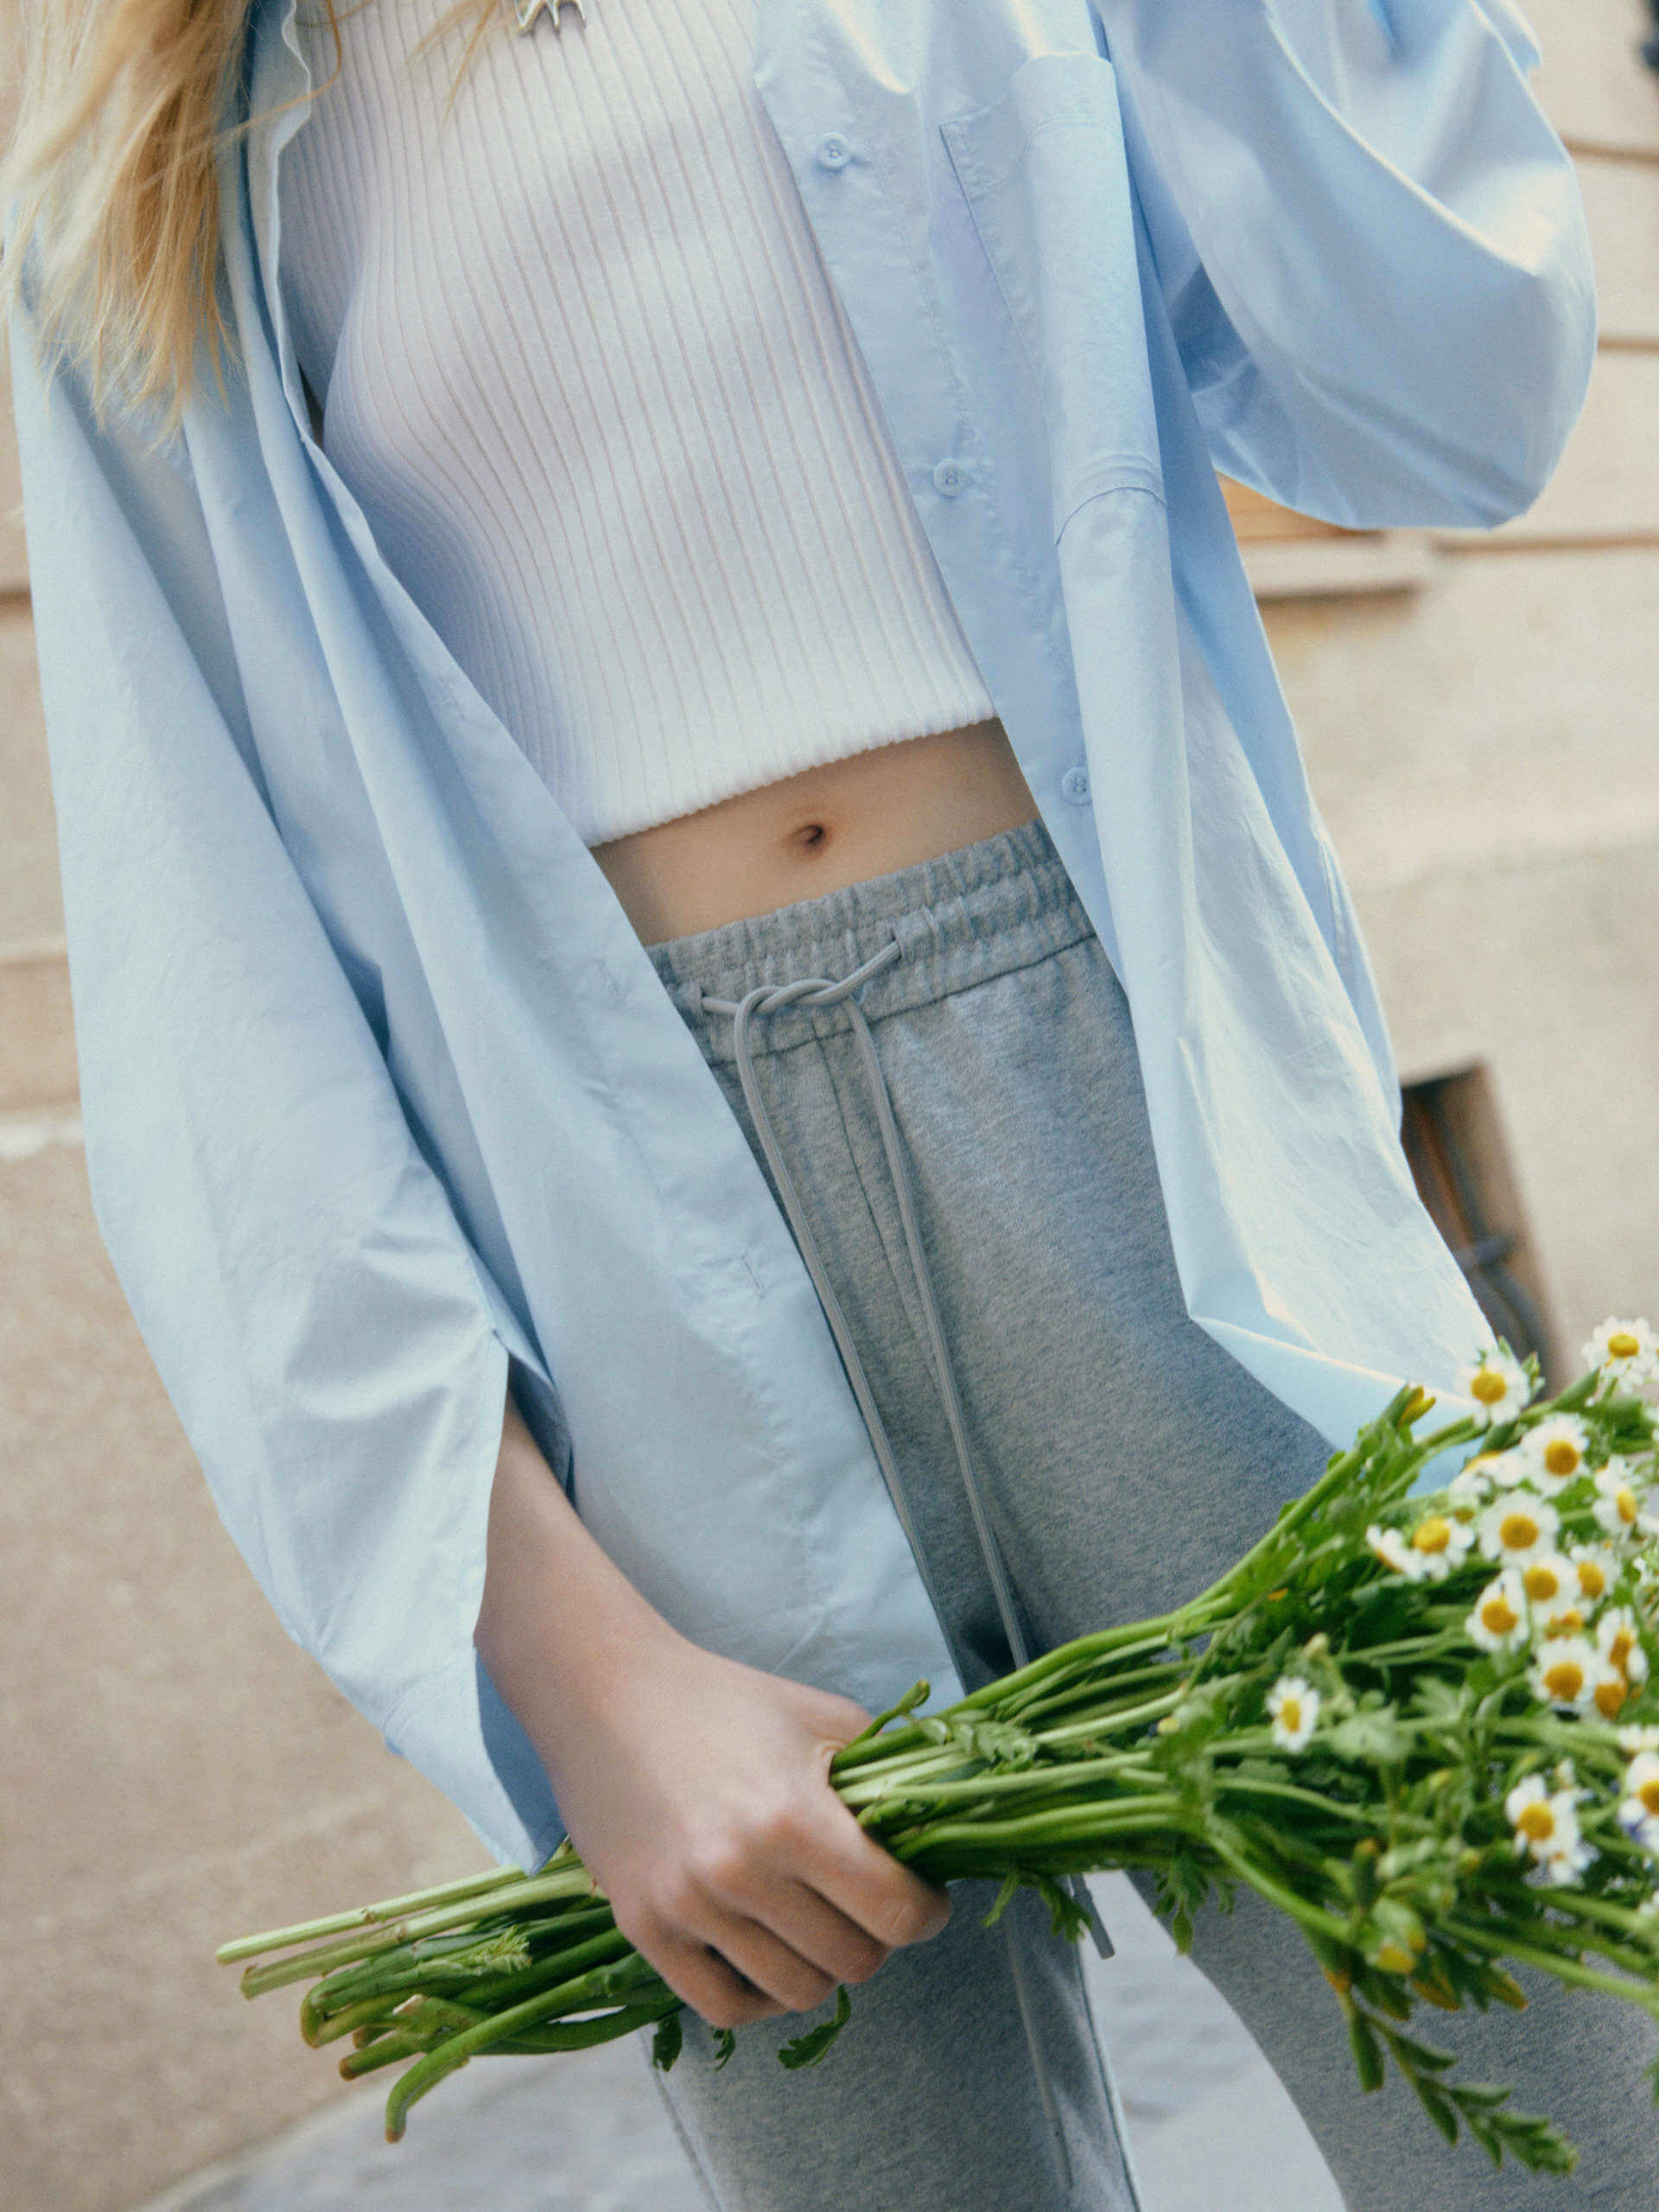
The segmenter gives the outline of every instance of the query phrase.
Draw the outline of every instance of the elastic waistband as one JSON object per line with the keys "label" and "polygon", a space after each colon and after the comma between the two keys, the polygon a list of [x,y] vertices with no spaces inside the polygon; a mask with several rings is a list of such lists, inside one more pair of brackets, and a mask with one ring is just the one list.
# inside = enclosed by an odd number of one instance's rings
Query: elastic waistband
{"label": "elastic waistband", "polygon": [[[1044,825],[1036,820],[945,854],[775,911],[647,947],[658,974],[682,1014],[696,1017],[702,996],[736,1001],[760,984],[784,984],[806,976],[838,980],[896,938],[903,955],[865,985],[859,1001],[868,1020],[915,1007],[1044,959],[1092,936],[1093,927]],[[847,1028],[850,1019],[843,1007],[781,1008],[753,1033],[754,1052],[779,1051]],[[715,1058],[732,1057],[731,1023],[709,1020],[703,1049]]]}

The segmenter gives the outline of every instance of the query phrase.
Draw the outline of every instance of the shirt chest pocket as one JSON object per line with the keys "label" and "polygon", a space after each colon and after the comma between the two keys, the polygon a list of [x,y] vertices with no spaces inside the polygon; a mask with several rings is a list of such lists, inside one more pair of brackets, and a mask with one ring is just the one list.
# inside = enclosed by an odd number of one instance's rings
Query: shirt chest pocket
{"label": "shirt chest pocket", "polygon": [[1023,63],[992,104],[943,123],[943,137],[1013,324],[1027,352],[1043,395],[1050,451],[1056,538],[1077,507],[1102,493],[1123,488],[1162,496],[1162,480],[1138,274],[1132,201],[1114,69],[1094,52],[1041,54]]}

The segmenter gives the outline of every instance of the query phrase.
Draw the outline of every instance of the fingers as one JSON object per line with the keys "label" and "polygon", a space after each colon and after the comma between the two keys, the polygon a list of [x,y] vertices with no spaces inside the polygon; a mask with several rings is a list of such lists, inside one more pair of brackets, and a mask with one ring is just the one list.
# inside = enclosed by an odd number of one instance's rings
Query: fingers
{"label": "fingers", "polygon": [[951,1904],[948,1892],[922,1881],[861,1830],[853,1815],[828,1788],[814,1808],[810,1831],[792,1869],[799,1880],[887,1950],[928,1939],[940,1933],[950,1916]]}
{"label": "fingers", "polygon": [[715,2029],[739,2028],[763,2018],[778,2017],[790,2008],[753,1984],[716,1952],[695,1940],[668,1936],[647,1943],[636,1936],[632,1939],[677,1995]]}

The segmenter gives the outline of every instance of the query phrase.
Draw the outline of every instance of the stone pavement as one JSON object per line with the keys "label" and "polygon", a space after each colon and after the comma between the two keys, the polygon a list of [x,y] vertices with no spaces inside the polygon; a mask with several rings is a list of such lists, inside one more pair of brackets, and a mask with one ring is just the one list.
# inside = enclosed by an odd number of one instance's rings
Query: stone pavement
{"label": "stone pavement", "polygon": [[[415,2111],[404,2144],[388,2147],[381,2136],[382,2090],[371,2085],[244,2157],[209,2169],[144,2206],[143,2212],[708,2212],[636,2045],[632,2042],[556,2059],[496,2059],[471,2066]],[[1094,1997],[1124,2096],[1147,2212],[1341,2212],[1340,2198],[1288,2100],[1229,2010],[1174,1950],[1126,1882],[1113,1877],[1094,1885],[1118,1951],[1111,1962],[1089,1959]]]}

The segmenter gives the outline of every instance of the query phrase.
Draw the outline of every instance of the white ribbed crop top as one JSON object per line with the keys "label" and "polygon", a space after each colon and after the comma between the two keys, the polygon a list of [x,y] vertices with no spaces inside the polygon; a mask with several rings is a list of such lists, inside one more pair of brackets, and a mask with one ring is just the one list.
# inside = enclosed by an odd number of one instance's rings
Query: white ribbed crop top
{"label": "white ribbed crop top", "polygon": [[[414,53],[448,0],[373,0],[340,10],[344,66],[283,158],[282,264],[299,364],[323,406],[323,446],[362,505],[391,567],[591,845],[880,743],[983,721],[995,710],[950,607],[878,406],[751,77],[757,0],[589,0],[586,20],[487,38],[444,119],[458,41]],[[320,9],[302,3],[300,35],[319,86],[334,75],[334,45]]]}

